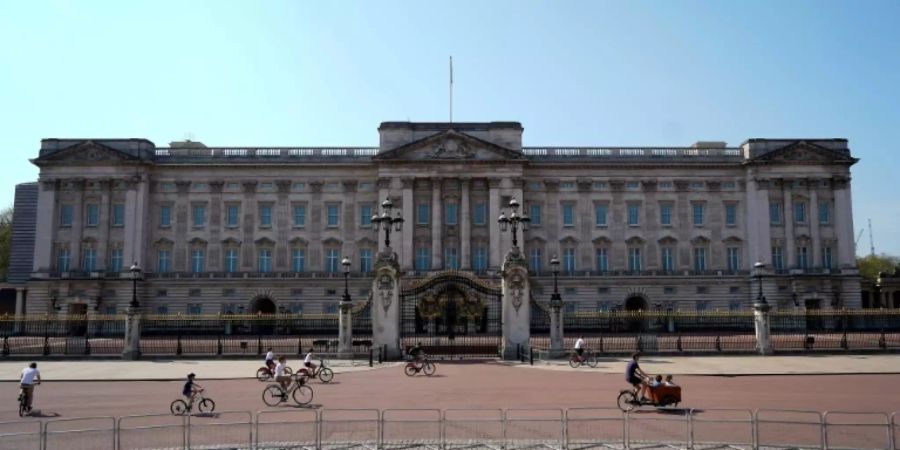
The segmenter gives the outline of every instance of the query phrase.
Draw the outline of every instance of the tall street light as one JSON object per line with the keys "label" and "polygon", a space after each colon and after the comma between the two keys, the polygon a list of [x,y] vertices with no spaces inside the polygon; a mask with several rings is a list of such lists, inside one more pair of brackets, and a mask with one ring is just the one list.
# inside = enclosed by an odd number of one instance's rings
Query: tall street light
{"label": "tall street light", "polygon": [[342,298],[342,302],[346,302],[347,303],[351,302],[351,297],[349,293],[348,284],[348,280],[350,272],[350,267],[351,263],[350,258],[344,257],[341,263],[344,269],[344,274],[345,286],[344,293]]}
{"label": "tall street light", "polygon": [[398,210],[395,217],[391,217],[391,211],[393,208],[393,204],[390,199],[386,199],[382,204],[382,212],[380,216],[377,214],[372,217],[371,221],[373,224],[376,231],[382,228],[385,232],[385,247],[390,247],[390,233],[392,228],[397,232],[401,231],[404,220],[401,216],[401,212]]}
{"label": "tall street light", "polygon": [[136,287],[138,280],[141,276],[142,271],[136,260],[129,269],[132,275],[133,289],[133,294],[132,299],[130,303],[130,307],[135,309],[140,307],[139,302],[137,298]]}
{"label": "tall street light", "polygon": [[562,302],[561,297],[558,290],[558,278],[560,262],[555,254],[551,259],[550,264],[552,268],[553,280],[553,292],[551,296],[550,303],[551,307],[558,308],[562,307]]}
{"label": "tall street light", "polygon": [[532,220],[524,212],[520,215],[518,214],[519,202],[514,198],[512,198],[509,203],[510,211],[509,217],[508,218],[502,210],[498,220],[501,232],[505,232],[509,229],[511,229],[512,235],[512,245],[515,249],[517,246],[517,231],[520,225],[523,231],[527,230],[528,223]]}
{"label": "tall street light", "polygon": [[765,264],[761,262],[756,262],[753,267],[756,271],[755,277],[757,278],[758,282],[758,290],[757,303],[758,305],[767,306],[767,302],[765,297],[763,294],[763,288],[762,284],[763,270],[765,268]]}

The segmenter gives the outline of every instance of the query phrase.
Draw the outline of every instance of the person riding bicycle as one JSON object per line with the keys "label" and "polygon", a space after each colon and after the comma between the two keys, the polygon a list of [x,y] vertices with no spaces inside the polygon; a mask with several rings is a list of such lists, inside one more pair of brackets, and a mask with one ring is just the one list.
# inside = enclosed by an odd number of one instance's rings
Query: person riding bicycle
{"label": "person riding bicycle", "polygon": [[274,362],[275,356],[273,350],[271,347],[269,347],[266,354],[265,359],[265,366],[271,371],[275,366],[275,360]]}
{"label": "person riding bicycle", "polygon": [[424,359],[424,349],[421,344],[421,342],[417,342],[416,345],[410,348],[407,353],[411,357],[413,362],[417,363],[421,363]]}
{"label": "person riding bicycle", "polygon": [[317,366],[312,362],[314,358],[314,354],[313,353],[314,349],[310,348],[307,353],[304,360],[304,365],[308,370],[310,378],[315,374],[316,368]]}
{"label": "person riding bicycle", "polygon": [[196,376],[193,372],[187,375],[187,379],[183,387],[182,394],[186,398],[191,405],[195,397],[198,393],[203,391],[203,387],[198,384],[194,381]]}
{"label": "person riding bicycle", "polygon": [[583,354],[584,352],[585,340],[584,342],[583,336],[579,336],[574,345],[574,348],[579,360],[584,360]]}
{"label": "person riding bicycle", "polygon": [[646,393],[648,388],[644,380],[649,377],[639,366],[638,361],[640,357],[640,353],[633,353],[631,359],[626,366],[625,377],[627,382],[633,386],[635,390],[634,392],[636,397],[640,394],[643,398],[647,397]]}
{"label": "person riding bicycle", "polygon": [[278,357],[278,362],[275,368],[274,378],[276,382],[280,384],[282,388],[286,390],[292,380],[291,376],[285,373],[286,363],[286,357],[282,355]]}
{"label": "person riding bicycle", "polygon": [[34,388],[35,384],[40,384],[41,380],[40,373],[37,368],[37,363],[32,361],[29,366],[22,371],[20,385],[25,396],[26,406],[26,410],[30,412],[32,408],[32,404],[34,395]]}

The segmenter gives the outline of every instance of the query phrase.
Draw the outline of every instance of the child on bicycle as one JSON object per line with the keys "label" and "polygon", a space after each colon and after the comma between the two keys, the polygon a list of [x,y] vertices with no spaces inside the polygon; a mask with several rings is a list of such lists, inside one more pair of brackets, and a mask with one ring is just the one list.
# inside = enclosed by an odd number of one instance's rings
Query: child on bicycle
{"label": "child on bicycle", "polygon": [[584,351],[585,342],[583,338],[583,336],[579,336],[574,345],[574,348],[578,358],[578,360],[583,361],[584,359],[583,355]]}
{"label": "child on bicycle", "polygon": [[308,370],[309,376],[313,378],[317,366],[312,362],[314,358],[314,354],[313,353],[314,349],[310,348],[307,353],[304,360],[304,365]]}
{"label": "child on bicycle", "polygon": [[275,358],[273,350],[271,347],[269,347],[266,354],[265,359],[265,366],[271,371],[274,367],[276,365],[274,361]]}
{"label": "child on bicycle", "polygon": [[424,350],[421,344],[421,342],[417,342],[415,346],[411,347],[408,351],[408,355],[410,356],[412,361],[416,363],[420,363],[423,360]]}
{"label": "child on bicycle", "polygon": [[291,381],[291,376],[285,373],[286,363],[286,358],[283,354],[278,357],[278,362],[276,366],[274,375],[275,381],[279,383],[283,389],[287,389]]}
{"label": "child on bicycle", "polygon": [[188,401],[191,405],[193,401],[196,394],[203,391],[202,387],[194,381],[195,379],[195,373],[191,373],[187,375],[187,380],[183,387],[182,394]]}

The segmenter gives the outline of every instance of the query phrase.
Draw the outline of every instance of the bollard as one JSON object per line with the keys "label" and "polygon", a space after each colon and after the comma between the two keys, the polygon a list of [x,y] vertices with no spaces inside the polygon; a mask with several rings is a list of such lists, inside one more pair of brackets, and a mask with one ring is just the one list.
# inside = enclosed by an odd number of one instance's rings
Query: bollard
{"label": "bollard", "polygon": [[529,348],[530,358],[530,365],[534,366],[534,352],[533,348]]}
{"label": "bollard", "polygon": [[217,355],[221,356],[223,353],[223,346],[222,337],[223,336],[219,335],[217,341]]}
{"label": "bollard", "polygon": [[370,346],[369,351],[369,367],[373,367],[373,361],[374,351]]}

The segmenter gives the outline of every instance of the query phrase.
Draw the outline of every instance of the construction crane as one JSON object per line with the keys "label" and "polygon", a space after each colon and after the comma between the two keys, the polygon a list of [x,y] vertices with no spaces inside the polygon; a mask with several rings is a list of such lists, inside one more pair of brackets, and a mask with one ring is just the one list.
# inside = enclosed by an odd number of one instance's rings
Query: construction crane
{"label": "construction crane", "polygon": [[873,256],[875,255],[874,243],[873,239],[872,228],[871,219],[868,219],[869,241],[870,239],[870,255]]}
{"label": "construction crane", "polygon": [[862,236],[865,231],[865,228],[859,230],[859,232],[856,236],[855,241],[854,239],[855,250],[854,254],[858,254],[858,243]]}

